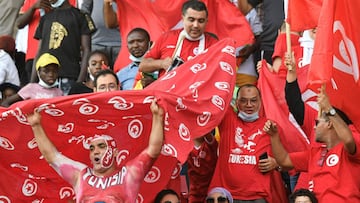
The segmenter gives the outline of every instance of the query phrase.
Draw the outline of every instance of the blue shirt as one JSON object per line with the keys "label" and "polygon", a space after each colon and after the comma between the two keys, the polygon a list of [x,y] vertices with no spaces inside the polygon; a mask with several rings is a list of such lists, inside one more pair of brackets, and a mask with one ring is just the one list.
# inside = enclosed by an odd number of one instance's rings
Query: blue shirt
{"label": "blue shirt", "polygon": [[138,71],[139,65],[133,62],[131,63],[117,72],[117,76],[121,85],[121,90],[132,90],[134,85],[135,79],[135,77]]}

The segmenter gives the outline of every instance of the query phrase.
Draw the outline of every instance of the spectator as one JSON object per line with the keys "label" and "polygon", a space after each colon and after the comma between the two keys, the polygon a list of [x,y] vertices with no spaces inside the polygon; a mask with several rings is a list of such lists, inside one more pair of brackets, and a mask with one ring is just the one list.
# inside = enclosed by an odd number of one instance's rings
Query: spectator
{"label": "spectator", "polygon": [[0,84],[1,99],[0,101],[2,101],[13,95],[15,95],[20,89],[20,87],[11,83],[4,83]]}
{"label": "spectator", "polygon": [[158,193],[157,194],[155,198],[154,203],[180,203],[179,195],[173,190],[171,189],[166,189],[162,190]]}
{"label": "spectator", "polygon": [[264,126],[264,131],[270,135],[274,155],[277,161],[283,168],[290,169],[294,169],[301,172],[308,172],[309,176],[309,190],[313,191],[320,202],[358,202],[360,199],[360,194],[359,190],[360,180],[359,176],[354,172],[360,169],[359,143],[355,141],[352,132],[348,126],[351,122],[344,113],[332,107],[323,87],[320,91],[317,99],[321,114],[316,122],[315,134],[315,141],[322,144],[321,146],[313,146],[309,149],[301,152],[289,153],[285,150],[279,138],[277,127],[272,121],[268,120]]}
{"label": "spectator", "polygon": [[[75,81],[80,82],[85,81],[87,72],[87,63],[86,63],[90,53],[91,41],[91,33],[95,31],[95,27],[90,17],[83,13],[82,13],[76,8],[71,5],[68,0],[58,0],[52,1],[51,5],[53,8],[52,12],[46,13],[41,19],[35,34],[35,38],[39,40],[39,48],[37,56],[45,52],[49,52],[58,58],[61,63],[62,68],[59,73],[59,86],[63,91],[65,95],[67,95],[71,86]],[[37,77],[35,69],[33,67],[31,82],[35,82]],[[81,65],[78,63],[81,58]]]}
{"label": "spectator", "polygon": [[33,63],[36,53],[38,49],[38,41],[34,37],[35,32],[40,20],[41,15],[45,15],[46,12],[50,12],[52,9],[49,0],[25,0],[24,4],[20,10],[20,14],[16,21],[17,29],[21,29],[28,25],[27,44],[27,49],[25,59],[25,76],[26,80],[23,82],[27,84],[30,80]]}
{"label": "spectator", "polygon": [[[89,146],[89,154],[90,160],[93,166],[92,168],[82,163],[73,160],[69,158],[57,151],[56,147],[47,136],[42,126],[41,114],[35,110],[33,114],[27,117],[28,121],[32,128],[37,145],[45,159],[58,173],[66,181],[73,187],[76,194],[76,202],[136,202],[137,195],[141,184],[145,176],[152,166],[156,159],[160,154],[163,143],[164,110],[156,104],[154,99],[150,107],[152,114],[152,128],[150,134],[148,147],[131,161],[122,166],[118,166],[116,159],[119,151],[116,147],[116,141],[109,135],[94,135],[90,141]],[[115,184],[101,184],[110,181]]]}
{"label": "spectator", "polygon": [[108,56],[109,60],[109,64],[112,69],[116,59],[120,50],[121,46],[121,38],[118,25],[112,27],[108,27],[105,25],[105,21],[103,13],[105,5],[111,7],[107,9],[113,9],[115,12],[117,9],[116,3],[111,4],[104,4],[104,2],[100,0],[84,0],[81,6],[81,10],[91,15],[91,19],[92,18],[97,29],[91,36],[91,47],[92,51],[99,50],[103,51]]}
{"label": "spectator", "polygon": [[58,82],[57,81],[58,74],[60,66],[58,59],[54,56],[48,53],[44,53],[38,58],[36,65],[37,74],[39,75],[39,83],[30,83],[20,89],[18,93],[8,98],[2,102],[1,106],[7,107],[16,102],[24,100],[32,99],[51,98],[63,95],[62,91],[57,87]]}
{"label": "spectator", "polygon": [[212,179],[217,160],[217,150],[218,144],[211,132],[205,135],[195,139],[194,142],[194,147],[189,154],[187,161],[189,182],[189,193],[188,202],[191,203],[200,202],[204,202],[208,191],[211,180]]}
{"label": "spectator", "polygon": [[216,203],[214,202],[221,203],[234,203],[233,198],[230,192],[224,188],[220,187],[217,187],[213,188],[209,191],[207,196],[206,199],[206,203]]}
{"label": "spectator", "polygon": [[98,72],[105,69],[109,69],[109,61],[106,54],[103,52],[98,50],[96,51],[92,51],[88,60],[88,65],[87,70],[88,74],[86,82],[74,83],[69,91],[69,95],[76,94],[85,93],[89,93],[93,92],[94,84],[94,79]]}
{"label": "spectator", "polygon": [[105,69],[98,72],[94,79],[94,86],[93,91],[96,92],[106,92],[120,90],[120,86],[119,81],[116,75],[113,71],[109,69]]}
{"label": "spectator", "polygon": [[318,201],[314,194],[310,191],[306,189],[298,189],[290,195],[290,203],[318,203]]}
{"label": "spectator", "polygon": [[0,84],[8,82],[18,86],[20,85],[20,81],[18,73],[18,71],[14,62],[15,52],[15,42],[14,38],[10,36],[4,35],[5,36],[0,36]]}
{"label": "spectator", "polygon": [[149,33],[144,29],[142,28],[133,28],[135,29],[131,30],[127,36],[127,46],[130,53],[130,58],[132,62],[128,66],[124,67],[117,72],[117,75],[121,84],[121,89],[124,90],[128,90],[133,89],[135,83],[135,79],[136,75],[138,72],[139,65],[145,53],[149,50],[151,42]]}
{"label": "spectator", "polygon": [[202,52],[213,44],[217,42],[217,39],[211,34],[205,32],[206,25],[208,20],[208,11],[206,6],[202,1],[190,0],[184,3],[182,7],[182,20],[184,25],[183,29],[169,31],[160,36],[153,46],[140,63],[139,70],[146,73],[152,73],[157,75],[156,71],[159,71],[159,76],[162,76],[171,67],[175,67],[179,65],[183,62],[191,59]]}
{"label": "spectator", "polygon": [[209,187],[223,187],[230,191],[235,201],[243,201],[260,203],[271,202],[276,202],[282,198],[286,199],[284,188],[278,188],[280,195],[276,194],[272,191],[274,186],[279,185],[272,181],[282,182],[281,177],[277,170],[280,170],[274,158],[271,157],[272,153],[269,137],[261,130],[267,119],[260,112],[262,103],[259,90],[253,85],[249,84],[240,87],[237,96],[236,107],[240,111],[236,114],[230,106],[219,126],[220,139],[219,146],[219,155],[212,181]]}

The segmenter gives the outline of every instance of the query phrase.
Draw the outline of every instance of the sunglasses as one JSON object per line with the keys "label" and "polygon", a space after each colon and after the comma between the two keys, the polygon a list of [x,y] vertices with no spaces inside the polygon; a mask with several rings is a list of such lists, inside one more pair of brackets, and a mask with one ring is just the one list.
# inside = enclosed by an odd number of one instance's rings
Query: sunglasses
{"label": "sunglasses", "polygon": [[[220,203],[225,203],[228,199],[225,197],[220,196],[220,197],[217,198],[217,202]],[[206,203],[214,203],[215,201],[215,199],[211,197],[207,197],[209,198],[206,198]]]}

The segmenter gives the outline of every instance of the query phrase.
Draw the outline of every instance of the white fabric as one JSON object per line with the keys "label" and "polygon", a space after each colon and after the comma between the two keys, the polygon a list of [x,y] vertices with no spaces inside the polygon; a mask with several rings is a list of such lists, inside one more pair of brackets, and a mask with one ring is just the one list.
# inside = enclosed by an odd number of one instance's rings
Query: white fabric
{"label": "white fabric", "polygon": [[182,30],[179,35],[176,46],[174,56],[173,54],[173,59],[175,59],[178,55],[179,57],[182,49],[182,46],[184,38],[185,38],[191,41],[199,41],[198,54],[199,54],[205,50],[205,35],[203,34],[199,37],[195,39],[189,36],[187,32],[184,30]]}
{"label": "white fabric", "polygon": [[310,64],[313,52],[314,46],[314,41],[310,36],[310,34],[311,30],[307,30],[303,32],[303,36],[300,38],[299,37],[300,46],[303,47],[303,57],[301,67],[305,66],[306,65]]}
{"label": "white fabric", "polygon": [[0,84],[7,82],[19,86],[20,84],[20,82],[17,68],[16,67],[14,62],[8,53],[1,49],[0,50]]}

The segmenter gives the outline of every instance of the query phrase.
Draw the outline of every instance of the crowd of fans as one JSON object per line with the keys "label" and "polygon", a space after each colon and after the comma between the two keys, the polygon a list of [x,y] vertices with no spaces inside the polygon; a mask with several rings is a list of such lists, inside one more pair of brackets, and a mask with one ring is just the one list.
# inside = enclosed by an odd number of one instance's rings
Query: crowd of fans
{"label": "crowd of fans", "polygon": [[[319,90],[317,102],[321,110],[319,118],[317,111],[310,114],[312,120],[308,121],[309,114],[301,97],[301,88],[298,83],[305,83],[295,74],[299,69],[309,64],[317,29],[291,33],[292,53],[287,52],[284,25],[284,6],[282,0],[238,0],[230,1],[246,18],[254,35],[254,43],[236,49],[237,65],[236,86],[233,106],[229,108],[218,128],[194,140],[194,147],[183,167],[183,173],[186,177],[187,190],[178,193],[170,188],[164,188],[156,197],[154,202],[168,203],[187,202],[255,203],[286,202],[331,202],[349,202],[360,201],[358,178],[347,177],[354,181],[340,180],[341,174],[350,173],[359,168],[359,158],[358,145],[348,126],[346,115],[332,107],[324,89]],[[0,19],[0,78],[1,106],[8,107],[12,104],[23,100],[58,97],[67,95],[107,91],[142,90],[172,69],[192,59],[218,41],[216,34],[206,32],[208,13],[205,3],[195,0],[186,1],[182,8],[182,28],[166,32],[153,43],[147,30],[137,27],[129,32],[126,39],[121,39],[117,19],[117,4],[121,4],[121,0],[84,0],[80,2],[68,0],[19,0],[0,2],[0,12],[3,13]],[[266,68],[274,74],[286,73],[283,81],[275,81],[286,83],[286,99],[289,109],[310,140],[309,151],[292,153],[285,151],[278,134],[287,133],[285,128],[279,129],[275,121],[268,120],[263,113],[263,101],[257,83],[261,68]],[[125,67],[120,67],[117,73],[113,72],[116,58],[120,50],[126,48],[124,42],[128,48],[131,62]],[[34,133],[38,132],[39,115],[32,116]],[[306,183],[297,184],[297,179],[304,173]],[[50,163],[59,161],[55,154],[46,160]],[[339,164],[326,162],[332,156],[336,156]],[[149,154],[151,161],[159,155],[157,151]],[[27,49],[22,51],[19,47],[25,44]],[[325,179],[335,173],[337,177]],[[154,115],[162,114],[152,109]],[[24,31],[26,38],[19,36]],[[316,125],[312,121],[318,119]],[[303,62],[300,68],[299,61]],[[154,103],[153,108],[158,108]]]}

